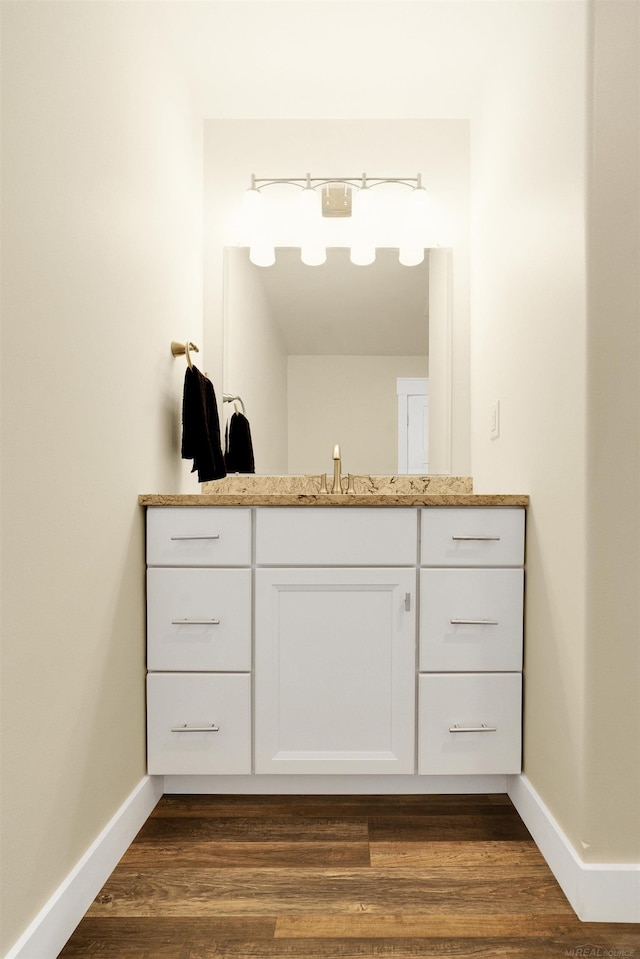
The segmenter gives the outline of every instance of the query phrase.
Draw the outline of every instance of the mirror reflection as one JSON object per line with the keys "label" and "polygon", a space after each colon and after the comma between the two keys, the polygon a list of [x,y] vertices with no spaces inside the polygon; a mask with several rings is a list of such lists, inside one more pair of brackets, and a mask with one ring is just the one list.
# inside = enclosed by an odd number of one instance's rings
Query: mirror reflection
{"label": "mirror reflection", "polygon": [[[225,318],[223,392],[241,396],[250,422],[257,473],[270,475],[330,472],[333,446],[340,443],[344,471],[369,474],[428,473],[425,449],[407,460],[407,446],[417,442],[403,435],[408,406],[413,406],[413,432],[426,443],[428,435],[427,399],[411,400],[412,391],[429,390],[430,258],[433,251],[425,251],[425,262],[413,267],[399,265],[397,249],[377,249],[375,263],[365,267],[350,263],[348,248],[330,248],[324,265],[312,267],[301,264],[299,249],[278,248],[274,267],[262,268],[251,264],[246,247],[225,249]],[[232,404],[225,404],[225,417],[233,412]]]}

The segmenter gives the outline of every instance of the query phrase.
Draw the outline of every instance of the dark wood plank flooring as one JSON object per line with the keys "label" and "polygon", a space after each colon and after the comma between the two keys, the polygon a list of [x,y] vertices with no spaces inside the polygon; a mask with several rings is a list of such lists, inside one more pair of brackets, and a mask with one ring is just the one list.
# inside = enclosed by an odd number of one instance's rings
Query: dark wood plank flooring
{"label": "dark wood plank flooring", "polygon": [[164,796],[131,845],[61,953],[59,959],[295,959],[362,959],[366,957],[486,957],[490,959],[562,959],[589,945],[595,955],[640,956],[640,926],[631,924],[580,923],[507,797],[489,796],[277,796]]}

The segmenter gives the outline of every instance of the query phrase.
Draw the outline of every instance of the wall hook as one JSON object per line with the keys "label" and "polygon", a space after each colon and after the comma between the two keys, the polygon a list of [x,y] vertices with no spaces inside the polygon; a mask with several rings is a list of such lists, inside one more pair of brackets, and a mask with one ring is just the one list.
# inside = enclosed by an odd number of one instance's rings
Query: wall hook
{"label": "wall hook", "polygon": [[190,369],[192,369],[193,365],[190,354],[190,349],[195,352],[199,352],[199,348],[193,342],[189,341],[183,344],[177,341],[171,341],[171,351],[173,356],[186,355],[187,362]]}

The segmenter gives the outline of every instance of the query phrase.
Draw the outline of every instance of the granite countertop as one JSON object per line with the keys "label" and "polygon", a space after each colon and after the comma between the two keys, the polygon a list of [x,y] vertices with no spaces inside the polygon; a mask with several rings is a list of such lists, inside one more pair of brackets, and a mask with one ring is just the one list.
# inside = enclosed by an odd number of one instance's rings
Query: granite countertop
{"label": "granite countertop", "polygon": [[510,494],[436,494],[314,494],[295,493],[285,494],[258,494],[254,493],[236,494],[141,494],[137,501],[143,506],[296,506],[339,507],[370,507],[465,506],[526,506],[530,503],[528,495]]}
{"label": "granite countertop", "polygon": [[[474,494],[470,477],[440,476],[376,476],[356,475],[351,478],[354,492],[338,494],[320,492],[322,476],[233,476],[203,484],[201,493],[185,494],[143,494],[139,496],[139,504],[145,506],[303,506],[335,507],[420,506],[528,506],[529,495],[509,494]],[[332,477],[327,477],[327,488],[331,487]]]}

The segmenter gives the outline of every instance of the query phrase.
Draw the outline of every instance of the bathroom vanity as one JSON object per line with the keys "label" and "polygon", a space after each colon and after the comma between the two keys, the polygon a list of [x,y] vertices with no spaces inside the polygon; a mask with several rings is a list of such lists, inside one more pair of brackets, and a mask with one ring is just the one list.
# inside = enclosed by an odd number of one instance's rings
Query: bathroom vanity
{"label": "bathroom vanity", "polygon": [[525,497],[439,496],[275,497],[245,496],[140,497],[147,510],[148,685],[148,773],[164,775],[166,792],[469,791],[503,788],[504,777],[521,769],[521,730]]}

